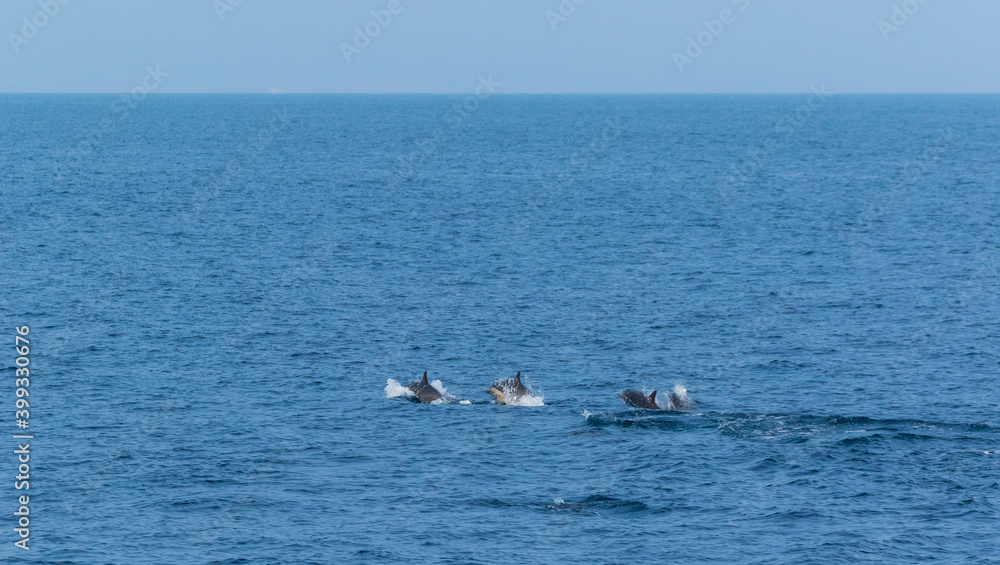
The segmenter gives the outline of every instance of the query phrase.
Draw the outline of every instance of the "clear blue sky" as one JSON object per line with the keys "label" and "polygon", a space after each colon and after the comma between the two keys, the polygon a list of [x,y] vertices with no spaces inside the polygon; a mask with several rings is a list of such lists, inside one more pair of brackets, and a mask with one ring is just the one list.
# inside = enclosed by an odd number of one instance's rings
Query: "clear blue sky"
{"label": "clear blue sky", "polygon": [[[470,93],[480,78],[492,76],[500,93],[610,93],[803,92],[820,83],[830,92],[1000,92],[1000,0],[583,0],[493,0],[3,0],[0,4],[0,29],[5,37],[0,49],[0,92],[127,92],[143,82],[149,68],[162,70],[154,84],[157,92],[435,92]],[[373,21],[372,11],[390,20],[384,25]],[[355,37],[367,26],[374,36]],[[730,9],[726,23],[719,17]]]}

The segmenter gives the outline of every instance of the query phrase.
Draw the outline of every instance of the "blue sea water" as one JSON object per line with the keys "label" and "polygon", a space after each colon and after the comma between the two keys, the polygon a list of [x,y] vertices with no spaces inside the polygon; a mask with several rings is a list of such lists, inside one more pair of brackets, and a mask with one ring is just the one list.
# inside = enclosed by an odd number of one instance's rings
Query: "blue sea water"
{"label": "blue sea water", "polygon": [[[14,325],[31,327],[31,551],[14,548],[14,439],[4,449],[3,550],[13,564],[310,563],[1000,563],[1000,237],[1000,96],[818,96],[494,96],[475,104],[455,96],[151,96],[132,107],[115,96],[0,96],[2,223],[0,318],[7,334],[4,428],[13,434]],[[615,394],[625,388],[666,391],[686,386],[694,411],[650,412],[626,408]],[[545,406],[497,406],[484,390],[519,370]],[[387,393],[387,384],[415,380],[426,370],[454,400],[425,406]]]}

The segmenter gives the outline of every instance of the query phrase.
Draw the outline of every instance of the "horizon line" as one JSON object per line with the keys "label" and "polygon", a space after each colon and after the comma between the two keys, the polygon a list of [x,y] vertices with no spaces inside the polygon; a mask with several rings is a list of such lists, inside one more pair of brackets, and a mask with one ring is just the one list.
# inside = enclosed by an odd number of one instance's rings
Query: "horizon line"
{"label": "horizon line", "polygon": [[[224,95],[287,96],[406,96],[410,95],[425,96],[458,96],[471,94],[465,91],[403,92],[273,92],[250,91],[207,91],[203,92],[149,92],[145,94],[151,97],[170,96]],[[507,96],[703,96],[733,95],[746,96],[795,95],[810,94],[809,90],[796,91],[750,92],[722,91],[698,92],[502,92],[491,93],[490,97]],[[847,92],[826,91],[822,94],[831,96],[856,95],[1000,95],[1000,92],[984,91],[851,91]],[[0,96],[9,95],[103,95],[128,94],[128,91],[0,91]]]}

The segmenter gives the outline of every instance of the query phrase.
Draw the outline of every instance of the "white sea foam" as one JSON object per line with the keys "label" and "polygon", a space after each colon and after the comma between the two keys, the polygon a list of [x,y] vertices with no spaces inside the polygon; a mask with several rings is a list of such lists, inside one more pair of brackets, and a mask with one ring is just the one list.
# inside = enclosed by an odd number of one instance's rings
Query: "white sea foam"
{"label": "white sea foam", "polygon": [[442,398],[433,401],[432,404],[456,403],[463,404],[471,404],[471,402],[467,400],[461,400],[450,394],[439,378],[430,382],[431,386],[438,390],[442,394]]}
{"label": "white sea foam", "polygon": [[431,386],[438,390],[443,396],[449,396],[445,387],[440,379],[435,380],[430,382]]}
{"label": "white sea foam", "polygon": [[406,397],[414,397],[416,393],[414,393],[394,379],[387,379],[387,384],[385,388],[385,394],[387,398]]}
{"label": "white sea foam", "polygon": [[527,406],[534,407],[545,406],[544,401],[544,397],[531,394],[526,394],[514,400],[509,400],[505,403],[509,405],[518,406]]}

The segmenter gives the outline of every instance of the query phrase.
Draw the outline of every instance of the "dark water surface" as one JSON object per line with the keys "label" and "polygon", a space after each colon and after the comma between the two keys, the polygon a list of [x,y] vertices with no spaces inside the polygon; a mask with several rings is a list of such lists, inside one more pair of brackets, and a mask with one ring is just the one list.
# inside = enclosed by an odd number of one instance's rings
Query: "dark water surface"
{"label": "dark water surface", "polygon": [[[0,320],[12,347],[15,324],[31,326],[31,552],[13,548],[14,455],[3,457],[5,554],[23,563],[824,563],[1000,562],[1000,201],[1000,96],[808,96],[566,97],[494,96],[458,114],[451,96],[152,96],[130,109],[113,96],[0,96],[1,225]],[[684,384],[697,408],[690,412],[641,412],[626,408],[615,394],[627,387],[665,391]],[[427,370],[456,401],[424,406],[386,395],[387,380],[409,382]],[[494,406],[484,391],[492,381],[518,372],[544,400],[545,407]],[[6,430],[13,434],[13,347],[6,352]]]}

